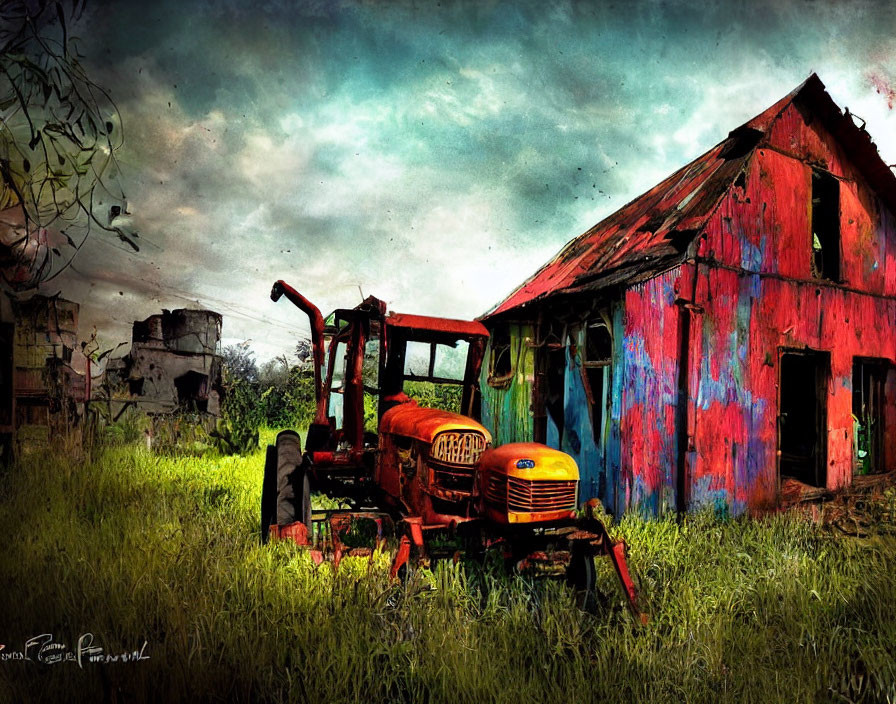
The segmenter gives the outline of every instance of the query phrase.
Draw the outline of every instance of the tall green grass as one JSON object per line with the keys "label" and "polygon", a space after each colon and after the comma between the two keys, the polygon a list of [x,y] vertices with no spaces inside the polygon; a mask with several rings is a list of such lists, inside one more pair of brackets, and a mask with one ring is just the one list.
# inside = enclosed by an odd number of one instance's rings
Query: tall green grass
{"label": "tall green grass", "polygon": [[598,561],[601,604],[589,612],[578,611],[562,584],[508,578],[486,568],[440,565],[433,573],[417,572],[405,587],[388,581],[388,555],[373,561],[347,559],[335,574],[328,564],[315,568],[305,553],[285,543],[260,547],[257,526],[263,456],[204,458],[155,456],[138,447],[110,447],[79,463],[56,451],[34,453],[6,471],[0,482],[0,643],[19,651],[27,638],[46,632],[71,647],[88,631],[110,653],[134,650],[145,642],[149,661],[85,665],[0,661],[0,701],[442,702],[643,701],[783,702],[896,700],[896,541],[886,534],[863,540],[831,534],[796,516],[779,515],[760,520],[718,520],[704,513],[679,522],[626,519],[611,529],[630,544],[630,561],[651,619],[646,627],[636,626],[624,608],[608,564]]}

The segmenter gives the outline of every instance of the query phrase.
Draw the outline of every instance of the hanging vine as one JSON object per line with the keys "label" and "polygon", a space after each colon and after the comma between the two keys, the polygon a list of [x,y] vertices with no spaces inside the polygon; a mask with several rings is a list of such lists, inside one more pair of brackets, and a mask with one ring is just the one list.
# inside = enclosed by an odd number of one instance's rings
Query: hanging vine
{"label": "hanging vine", "polygon": [[0,277],[8,290],[18,291],[32,288],[57,276],[70,265],[90,233],[96,229],[112,235],[137,252],[136,233],[129,232],[125,197],[118,182],[117,150],[121,147],[123,137],[119,112],[108,93],[90,79],[80,62],[76,39],[69,36],[69,26],[83,15],[85,0],[54,2],[47,0],[6,0],[0,4]]}

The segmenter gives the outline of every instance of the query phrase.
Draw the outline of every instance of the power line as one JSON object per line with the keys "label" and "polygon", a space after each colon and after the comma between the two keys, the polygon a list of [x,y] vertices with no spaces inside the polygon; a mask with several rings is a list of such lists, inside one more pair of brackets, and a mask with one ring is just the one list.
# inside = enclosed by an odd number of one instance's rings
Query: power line
{"label": "power line", "polygon": [[[227,309],[230,314],[236,317],[274,327],[307,340],[307,335],[301,334],[297,328],[259,315],[255,312],[226,300],[208,295],[200,295],[171,286],[163,287],[140,277],[129,277],[131,281],[143,283],[154,290],[156,295],[175,298],[202,305],[202,301],[210,302]],[[90,276],[71,265],[69,268],[84,279],[91,280]]]}

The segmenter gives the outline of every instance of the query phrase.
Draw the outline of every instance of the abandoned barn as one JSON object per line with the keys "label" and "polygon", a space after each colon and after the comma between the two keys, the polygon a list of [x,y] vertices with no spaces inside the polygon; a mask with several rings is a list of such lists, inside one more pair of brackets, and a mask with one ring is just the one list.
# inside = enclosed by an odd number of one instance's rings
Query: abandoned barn
{"label": "abandoned barn", "polygon": [[687,165],[571,242],[483,318],[492,335],[482,378],[482,415],[498,444],[534,439],[564,450],[579,462],[582,499],[599,498],[609,510],[661,514],[710,504],[735,514],[776,506],[783,478],[833,490],[849,483],[855,473],[879,472],[896,467],[896,180],[858,119],[839,109],[814,73],[804,84]]}

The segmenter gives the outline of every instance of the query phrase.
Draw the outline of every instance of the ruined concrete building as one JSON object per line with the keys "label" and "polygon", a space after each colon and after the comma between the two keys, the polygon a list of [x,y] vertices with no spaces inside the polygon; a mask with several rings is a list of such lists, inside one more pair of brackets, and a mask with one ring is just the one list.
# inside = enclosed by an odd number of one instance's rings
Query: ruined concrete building
{"label": "ruined concrete building", "polygon": [[89,362],[77,341],[79,304],[59,298],[36,295],[22,302],[0,294],[0,457],[9,458],[24,426],[66,429],[79,427],[88,401],[108,405],[109,419],[116,420],[129,405],[149,414],[164,414],[179,410],[193,411],[214,416],[218,415],[221,390],[220,340],[222,319],[218,313],[200,310],[167,311],[134,323],[131,351],[125,358],[109,361],[104,375],[96,376],[91,385]]}
{"label": "ruined concrete building", "polygon": [[574,456],[582,475],[580,500],[598,497],[609,510],[655,514],[712,505],[737,513],[776,506],[784,483],[835,490],[850,483],[855,474],[896,469],[896,178],[857,119],[839,109],[816,75],[687,165],[571,242],[483,319],[491,334],[487,365],[483,365],[483,418],[498,443],[539,439]]}
{"label": "ruined concrete building", "polygon": [[3,294],[0,304],[0,398],[0,436],[5,452],[10,448],[16,431],[23,426],[50,426],[55,422],[66,427],[76,426],[80,420],[90,385],[86,375],[86,359],[80,352],[77,342],[79,304],[61,298],[36,295],[20,302]]}
{"label": "ruined concrete building", "polygon": [[172,311],[165,310],[133,325],[132,344],[129,354],[119,363],[130,394],[140,410],[149,413],[168,413],[179,410],[185,410],[218,415],[220,411],[221,381],[221,367],[220,347],[222,316],[212,311],[179,309]]}

